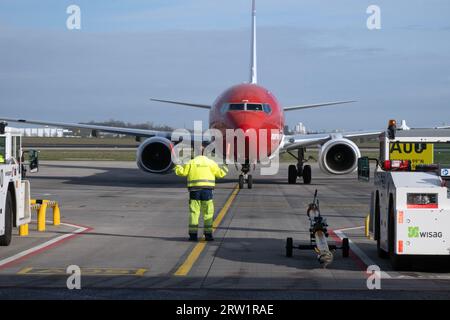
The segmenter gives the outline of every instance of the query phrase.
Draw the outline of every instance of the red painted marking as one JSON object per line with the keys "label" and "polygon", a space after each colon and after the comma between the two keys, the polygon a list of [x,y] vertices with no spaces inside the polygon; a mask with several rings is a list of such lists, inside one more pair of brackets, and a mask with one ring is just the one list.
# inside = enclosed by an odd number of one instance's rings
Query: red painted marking
{"label": "red painted marking", "polygon": [[407,207],[409,209],[424,209],[422,208],[429,209],[436,209],[438,208],[438,204],[418,204],[414,205],[412,204],[408,204]]}
{"label": "red painted marking", "polygon": [[[85,228],[87,229],[79,233],[75,233],[65,238],[63,238],[55,242],[28,254],[1,266],[0,265],[0,270],[2,270],[8,268],[25,260],[31,257],[41,253],[49,250],[60,245],[69,240],[93,230],[93,229],[94,228],[85,226],[69,223],[68,224],[81,228]],[[50,241],[52,239],[50,239],[46,241]]]}
{"label": "red painted marking", "polygon": [[399,211],[398,214],[398,224],[403,224],[404,220],[404,213],[403,211]]}
{"label": "red painted marking", "polygon": [[400,240],[398,242],[398,249],[399,253],[403,253],[403,242],[404,241]]}

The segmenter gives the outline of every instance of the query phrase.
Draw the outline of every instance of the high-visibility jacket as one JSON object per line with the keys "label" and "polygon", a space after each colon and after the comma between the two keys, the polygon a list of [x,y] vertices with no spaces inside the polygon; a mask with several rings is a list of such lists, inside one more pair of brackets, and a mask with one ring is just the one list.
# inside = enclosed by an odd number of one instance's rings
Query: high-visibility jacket
{"label": "high-visibility jacket", "polygon": [[5,159],[1,153],[0,155],[0,163],[4,163],[5,161]]}
{"label": "high-visibility jacket", "polygon": [[176,165],[174,169],[177,176],[187,177],[187,188],[214,188],[216,178],[221,178],[225,177],[228,172],[228,168],[225,166],[220,167],[216,162],[210,159],[205,156],[197,156],[184,165]]}

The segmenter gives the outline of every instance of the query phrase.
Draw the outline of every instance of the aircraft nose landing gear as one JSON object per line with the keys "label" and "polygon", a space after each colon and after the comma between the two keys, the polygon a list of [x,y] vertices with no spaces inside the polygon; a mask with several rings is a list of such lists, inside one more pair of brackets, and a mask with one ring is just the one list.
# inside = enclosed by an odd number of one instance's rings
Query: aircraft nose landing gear
{"label": "aircraft nose landing gear", "polygon": [[311,182],[312,177],[311,166],[309,165],[305,165],[303,164],[307,161],[304,159],[305,148],[302,148],[298,149],[298,155],[296,156],[290,152],[287,152],[292,156],[297,159],[297,165],[289,165],[288,170],[288,183],[291,184],[295,184],[297,180],[297,177],[302,177],[303,179],[304,184],[310,184]]}
{"label": "aircraft nose landing gear", "polygon": [[239,189],[243,189],[244,188],[244,184],[247,183],[247,185],[248,189],[252,189],[253,185],[253,178],[251,174],[249,174],[250,170],[250,165],[248,164],[243,164],[242,167],[241,172],[242,172],[239,176]]}

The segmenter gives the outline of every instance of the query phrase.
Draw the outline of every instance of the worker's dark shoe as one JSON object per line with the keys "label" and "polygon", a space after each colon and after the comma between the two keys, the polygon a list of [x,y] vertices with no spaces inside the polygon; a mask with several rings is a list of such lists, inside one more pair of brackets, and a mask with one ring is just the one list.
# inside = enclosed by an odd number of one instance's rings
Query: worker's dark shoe
{"label": "worker's dark shoe", "polygon": [[198,241],[198,235],[193,233],[190,233],[189,236],[189,241]]}
{"label": "worker's dark shoe", "polygon": [[214,241],[213,235],[210,233],[206,233],[204,234],[205,238],[205,241]]}

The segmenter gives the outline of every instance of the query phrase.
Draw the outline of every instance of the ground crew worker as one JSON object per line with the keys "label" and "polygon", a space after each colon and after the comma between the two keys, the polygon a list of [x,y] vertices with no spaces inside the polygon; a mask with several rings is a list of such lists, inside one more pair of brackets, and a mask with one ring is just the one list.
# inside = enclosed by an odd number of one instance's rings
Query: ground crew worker
{"label": "ground crew worker", "polygon": [[214,161],[203,155],[199,155],[194,158],[184,165],[176,165],[174,169],[177,176],[187,177],[187,185],[189,192],[189,209],[190,213],[189,222],[189,241],[198,241],[198,228],[200,214],[202,211],[204,223],[204,235],[206,241],[213,241],[213,218],[214,214],[213,191],[215,184],[215,179],[225,177],[228,172],[227,165],[220,166]]}
{"label": "ground crew worker", "polygon": [[4,163],[5,162],[5,158],[4,158],[3,154],[0,153],[0,163]]}

